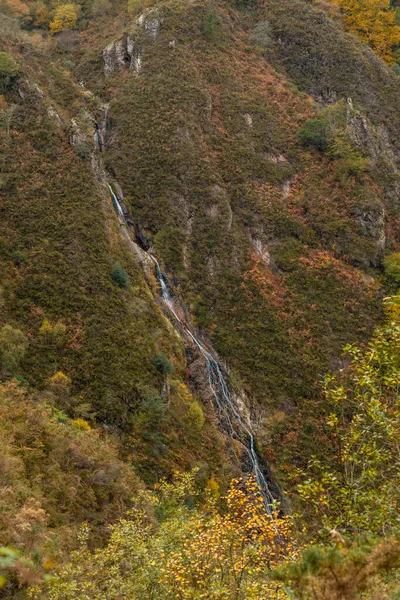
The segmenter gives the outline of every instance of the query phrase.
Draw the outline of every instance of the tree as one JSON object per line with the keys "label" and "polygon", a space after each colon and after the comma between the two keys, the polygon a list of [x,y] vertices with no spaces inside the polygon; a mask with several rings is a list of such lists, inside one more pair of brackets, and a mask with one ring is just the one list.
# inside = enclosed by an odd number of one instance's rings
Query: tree
{"label": "tree", "polygon": [[[338,532],[332,532],[332,537],[337,539],[335,543],[324,547],[310,546],[304,552],[300,560],[277,569],[274,575],[278,581],[286,581],[289,585],[293,596],[301,600],[356,600],[362,597],[373,598],[377,600],[389,600],[387,593],[392,591],[390,582],[384,582],[382,577],[388,573],[392,575],[394,570],[400,566],[400,540],[399,536],[376,542],[366,539],[362,539],[350,544],[345,542]],[[395,600],[399,595],[389,597]]]}
{"label": "tree", "polygon": [[[132,599],[183,600],[206,598],[212,600],[270,599],[287,598],[281,585],[271,579],[271,570],[295,553],[290,542],[290,519],[267,515],[256,483],[249,480],[244,487],[237,480],[233,481],[225,498],[226,512],[221,512],[210,495],[202,505],[195,483],[195,472],[177,475],[173,483],[161,482],[153,493],[147,492],[137,498],[137,506],[113,526],[110,540],[106,547],[91,551],[86,543],[87,529],[82,530],[83,543],[81,549],[71,555],[71,561],[63,567],[52,581],[33,591],[31,598],[45,600],[78,600],[82,598]],[[153,518],[149,514],[149,506],[153,511]]]}
{"label": "tree", "polygon": [[383,262],[385,269],[386,274],[393,279],[396,283],[400,283],[400,251],[399,253],[395,253],[385,258]]}
{"label": "tree", "polygon": [[190,404],[185,416],[185,420],[191,430],[195,432],[200,432],[204,426],[205,420],[204,413],[202,408],[200,404],[195,400]]}
{"label": "tree", "polygon": [[9,325],[5,325],[0,330],[0,363],[6,372],[11,374],[15,374],[24,355],[28,345],[28,340],[21,330],[15,329]]}
{"label": "tree", "polygon": [[12,16],[19,17],[26,17],[29,13],[29,7],[25,3],[20,0],[7,0],[5,4],[6,12]]}
{"label": "tree", "polygon": [[322,118],[309,119],[298,133],[299,140],[305,145],[314,147],[321,151],[325,151],[328,146],[328,134],[329,124],[327,120]]}
{"label": "tree", "polygon": [[113,281],[120,287],[125,290],[129,290],[130,288],[128,275],[124,268],[118,263],[116,263],[113,268],[111,274]]}
{"label": "tree", "polygon": [[159,372],[165,375],[169,374],[174,372],[174,368],[171,362],[165,353],[160,353],[162,354],[157,355],[154,362],[156,367]]}
{"label": "tree", "polygon": [[62,31],[65,29],[74,29],[76,26],[78,13],[78,9],[76,5],[71,3],[61,4],[56,10],[55,14],[54,19],[50,24],[50,31],[54,34]]}
{"label": "tree", "polygon": [[5,52],[0,52],[0,90],[4,92],[8,88],[18,75],[19,71],[19,66],[11,55]]}
{"label": "tree", "polygon": [[396,23],[396,12],[391,6],[390,0],[338,0],[338,4],[342,9],[345,15],[345,23],[349,31],[356,34],[362,41],[367,43],[385,60],[390,63],[395,62],[392,51],[393,47],[400,44],[400,28]]}
{"label": "tree", "polygon": [[39,27],[44,26],[48,26],[51,20],[52,16],[47,6],[44,2],[40,2],[35,5],[34,22],[35,26]]}
{"label": "tree", "polygon": [[376,534],[386,534],[398,526],[400,490],[400,471],[399,467],[400,445],[400,410],[399,401],[400,367],[400,314],[392,308],[398,304],[388,301],[389,322],[382,328],[377,330],[367,348],[362,349],[355,345],[347,346],[345,350],[352,360],[350,367],[339,375],[329,375],[325,381],[324,388],[327,405],[326,427],[330,433],[331,447],[336,450],[336,457],[321,460],[314,457],[310,460],[307,473],[302,472],[302,482],[297,486],[302,500],[313,507],[327,528],[344,529],[350,533],[369,532]]}

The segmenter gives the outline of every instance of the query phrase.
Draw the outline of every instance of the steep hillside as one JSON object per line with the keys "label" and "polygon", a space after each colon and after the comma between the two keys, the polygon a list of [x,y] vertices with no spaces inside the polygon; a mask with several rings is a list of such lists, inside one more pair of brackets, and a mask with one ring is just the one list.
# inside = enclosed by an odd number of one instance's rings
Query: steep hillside
{"label": "steep hillside", "polygon": [[[345,32],[341,15],[331,4],[292,0],[239,3],[172,0],[89,3],[42,6],[10,0],[0,16],[1,156],[0,189],[0,364],[4,486],[15,466],[17,481],[6,490],[0,516],[1,542],[27,552],[38,568],[48,560],[59,561],[77,545],[76,533],[83,521],[90,523],[89,547],[104,544],[108,525],[120,518],[142,496],[140,491],[177,471],[196,469],[196,485],[211,492],[215,502],[232,477],[254,471],[259,483],[263,477],[285,513],[296,500],[290,489],[312,456],[331,459],[332,437],[324,422],[332,404],[321,391],[321,377],[349,365],[341,350],[348,343],[364,344],[383,317],[382,298],[397,288],[384,274],[385,257],[399,252],[400,138],[400,77],[355,36]],[[164,519],[146,495],[145,520]],[[19,569],[19,581],[34,582],[31,566]],[[191,494],[180,490],[179,502],[192,503]],[[5,590],[11,598],[17,588],[14,578]]]}
{"label": "steep hillside", "polygon": [[[125,21],[123,35],[111,39],[98,31],[85,33],[83,44],[97,47],[97,68],[83,60],[75,69],[85,85],[90,86],[95,73],[97,91],[103,66],[103,94],[110,101],[104,151],[106,166],[121,186],[132,216],[170,275],[174,291],[182,298],[197,324],[232,370],[231,377],[246,393],[262,435],[266,418],[274,416],[295,421],[314,395],[316,379],[325,369],[339,364],[340,350],[346,342],[368,336],[379,315],[380,282],[379,264],[386,247],[392,250],[397,230],[397,171],[396,146],[391,142],[396,120],[385,127],[390,110],[394,115],[399,81],[379,59],[319,10],[299,2],[305,33],[297,36],[290,9],[271,2],[250,12],[228,6],[166,2],[145,10],[142,17]],[[318,74],[318,60],[302,61],[298,51],[291,52],[283,32],[305,46],[303,54],[310,54],[308,32],[314,45],[321,44],[321,71],[324,67],[324,51],[333,65],[328,109],[324,110],[304,92],[312,93],[319,102],[328,85]],[[314,119],[329,124],[335,133],[324,151],[300,135]],[[353,94],[360,68],[354,54],[370,74],[359,94]],[[345,76],[342,57],[346,53],[352,72]],[[327,43],[326,28],[330,33],[337,57]],[[296,59],[304,72],[302,80],[296,73]],[[319,93],[311,86],[314,79],[322,87]],[[350,50],[335,43],[343,38]],[[323,25],[312,29],[317,17]],[[384,98],[381,84],[382,78],[386,81]],[[379,109],[373,108],[374,91]]]}

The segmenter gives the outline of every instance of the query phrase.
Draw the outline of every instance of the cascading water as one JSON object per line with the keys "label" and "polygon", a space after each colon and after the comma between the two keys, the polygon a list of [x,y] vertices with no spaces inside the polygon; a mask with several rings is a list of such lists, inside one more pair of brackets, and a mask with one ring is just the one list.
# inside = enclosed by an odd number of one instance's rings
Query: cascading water
{"label": "cascading water", "polygon": [[[197,339],[179,317],[175,309],[174,304],[165,279],[162,273],[158,262],[156,258],[150,254],[151,257],[155,264],[157,277],[160,285],[162,297],[171,312],[197,347],[205,360],[209,386],[219,413],[220,421],[231,438],[239,443],[250,460],[251,470],[255,476],[261,491],[267,511],[271,514],[272,510],[271,508],[275,499],[270,489],[269,485],[261,467],[260,462],[255,449],[255,442],[254,437],[251,431],[243,421],[232,400],[229,389],[219,364]],[[247,444],[239,438],[244,435]]]}
{"label": "cascading water", "polygon": [[[180,325],[184,332],[192,341],[198,349],[205,361],[209,387],[218,410],[221,426],[228,435],[240,445],[249,460],[249,469],[255,476],[261,491],[266,509],[270,515],[275,498],[271,490],[260,463],[255,447],[255,440],[250,428],[244,423],[241,416],[233,403],[229,389],[219,364],[194,335],[178,315],[165,278],[162,273],[158,260],[151,253],[147,253],[155,265],[157,279],[160,285],[161,295],[169,311]],[[127,226],[127,222],[124,212],[118,199],[111,186],[108,185],[115,210]]]}
{"label": "cascading water", "polygon": [[118,199],[111,186],[112,185],[108,185],[109,191],[110,191],[113,203],[115,209],[119,215],[123,220],[126,224],[126,219],[123,211]]}

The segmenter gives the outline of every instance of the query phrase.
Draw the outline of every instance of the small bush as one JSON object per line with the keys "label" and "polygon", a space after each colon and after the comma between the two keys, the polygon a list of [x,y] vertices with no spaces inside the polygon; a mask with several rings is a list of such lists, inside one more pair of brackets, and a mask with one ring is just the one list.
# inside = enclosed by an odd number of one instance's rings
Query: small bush
{"label": "small bush", "polygon": [[21,330],[15,329],[9,325],[5,325],[0,330],[0,365],[9,373],[14,373],[18,367],[26,351],[28,344],[28,340]]}
{"label": "small bush", "polygon": [[370,160],[364,157],[358,152],[353,152],[347,156],[337,160],[337,167],[339,172],[341,176],[345,179],[350,176],[359,176],[363,173],[369,170],[371,165]]}
{"label": "small bush", "polygon": [[47,319],[44,319],[39,330],[39,335],[50,340],[52,340],[60,344],[64,341],[65,336],[67,329],[63,323],[59,321],[54,324],[50,323]]}
{"label": "small bush", "polygon": [[190,405],[185,416],[185,420],[191,429],[196,432],[200,432],[203,428],[205,421],[203,410],[201,406],[198,401],[193,401]]}
{"label": "small bush", "polygon": [[202,31],[204,36],[207,40],[215,42],[221,39],[223,34],[222,20],[220,16],[217,12],[213,10],[208,13],[204,18],[202,24]]}
{"label": "small bush", "polygon": [[20,266],[26,263],[28,259],[27,255],[26,253],[19,250],[14,250],[11,255],[13,261],[16,266]]}
{"label": "small bush", "polygon": [[385,268],[385,273],[396,282],[400,284],[400,252],[389,256],[384,259],[383,264]]}
{"label": "small bush", "polygon": [[90,158],[91,153],[91,149],[89,145],[84,143],[77,144],[76,151],[79,158],[86,159]]}
{"label": "small bush", "polygon": [[168,358],[163,352],[156,357],[154,362],[156,367],[159,372],[165,374],[171,373],[175,370],[171,362]]}
{"label": "small bush", "polygon": [[395,74],[400,76],[400,65],[396,63],[396,64],[393,65],[392,69]]}
{"label": "small bush", "polygon": [[4,91],[8,88],[19,73],[19,69],[18,65],[11,55],[5,52],[0,52],[0,90]]}
{"label": "small bush", "polygon": [[90,431],[91,429],[91,427],[87,421],[81,418],[77,418],[77,419],[72,420],[72,424],[77,428],[84,431]]}
{"label": "small bush", "polygon": [[326,151],[328,147],[328,135],[329,123],[324,119],[311,119],[306,122],[301,130],[297,134],[299,139],[304,145],[314,147],[320,151]]}
{"label": "small bush", "polygon": [[75,68],[75,64],[73,61],[69,60],[66,60],[62,62],[62,66],[70,71],[71,71]]}
{"label": "small bush", "polygon": [[111,275],[114,282],[121,288],[125,290],[129,290],[130,288],[128,275],[124,268],[117,262],[113,267]]}

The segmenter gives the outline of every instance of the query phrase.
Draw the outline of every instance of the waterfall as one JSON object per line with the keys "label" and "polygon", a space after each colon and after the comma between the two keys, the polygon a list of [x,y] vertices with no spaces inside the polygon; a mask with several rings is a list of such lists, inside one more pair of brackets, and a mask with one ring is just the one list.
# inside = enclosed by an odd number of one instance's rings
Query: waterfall
{"label": "waterfall", "polygon": [[[204,358],[209,386],[216,406],[218,410],[221,427],[230,437],[240,445],[247,456],[253,473],[259,486],[267,512],[271,514],[274,501],[276,499],[272,493],[255,448],[255,439],[250,427],[246,425],[232,400],[228,385],[219,364],[212,355],[194,335],[178,315],[166,280],[162,273],[160,266],[156,258],[152,254],[148,253],[155,266],[156,275],[160,286],[162,299],[173,317],[180,325],[184,332],[191,340]],[[108,185],[115,210],[126,225],[127,223],[124,212],[116,195],[110,185]]]}
{"label": "waterfall", "polygon": [[[169,289],[156,258],[150,254],[151,258],[155,264],[157,277],[161,290],[161,295],[171,313],[183,328],[185,332],[191,339],[197,347],[205,360],[209,386],[219,413],[221,423],[225,422],[225,426],[228,430],[230,437],[238,442],[246,453],[252,466],[252,471],[255,476],[265,503],[269,515],[272,511],[271,507],[274,501],[274,497],[271,491],[267,480],[263,472],[255,447],[255,441],[254,436],[251,431],[243,421],[232,400],[228,385],[223,375],[220,365],[204,347],[177,315]],[[240,439],[239,435],[244,435],[247,444]],[[235,430],[235,423],[240,431]]]}
{"label": "waterfall", "polygon": [[109,190],[111,194],[114,207],[118,214],[121,216],[125,223],[126,223],[126,219],[123,211],[118,199],[111,186],[112,185],[108,185]]}

